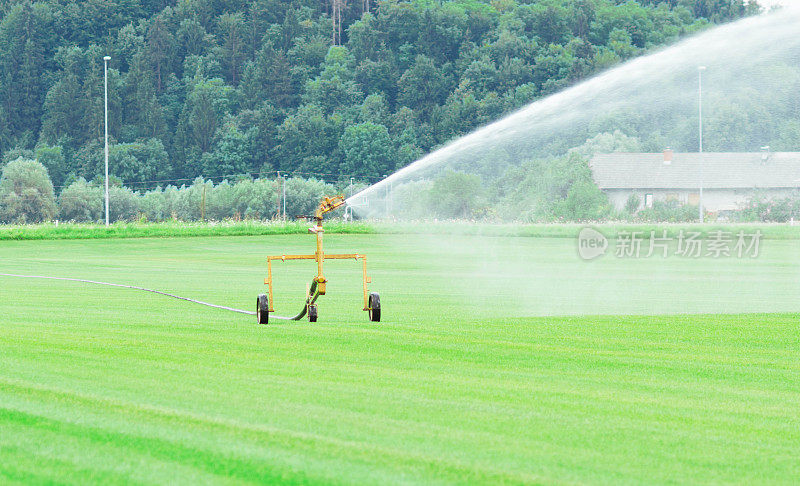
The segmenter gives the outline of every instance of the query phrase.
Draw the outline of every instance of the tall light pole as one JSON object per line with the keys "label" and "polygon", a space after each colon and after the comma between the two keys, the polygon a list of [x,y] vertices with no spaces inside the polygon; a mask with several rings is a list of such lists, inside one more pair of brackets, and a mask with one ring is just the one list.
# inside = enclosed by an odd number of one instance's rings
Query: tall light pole
{"label": "tall light pole", "polygon": [[282,176],[282,187],[283,209],[283,218],[285,222],[286,220],[286,178],[284,173]]}
{"label": "tall light pole", "polygon": [[[388,218],[390,210],[389,207],[389,197],[390,193],[388,183],[386,187],[385,198],[385,207],[386,217]],[[383,178],[384,180],[389,176],[385,174],[384,173]]]}
{"label": "tall light pole", "polygon": [[107,68],[108,62],[111,58],[110,56],[106,56],[103,58],[104,62],[104,95],[105,141],[104,153],[105,155],[105,222],[106,226],[109,226],[109,176],[108,161],[109,157],[108,138],[108,83]]}
{"label": "tall light pole", "polygon": [[699,124],[698,122],[700,170],[699,205],[699,220],[702,224],[704,220],[703,191],[704,168],[703,151],[703,133],[702,110],[702,74],[706,67],[704,66],[698,66],[698,115]]}

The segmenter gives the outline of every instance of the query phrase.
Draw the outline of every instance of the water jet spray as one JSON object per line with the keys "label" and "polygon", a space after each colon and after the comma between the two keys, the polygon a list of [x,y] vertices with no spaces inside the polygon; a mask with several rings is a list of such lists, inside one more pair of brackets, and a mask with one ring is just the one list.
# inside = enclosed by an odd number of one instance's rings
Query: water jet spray
{"label": "water jet spray", "polygon": [[[679,151],[695,150],[697,128],[697,66],[708,66],[708,74],[703,81],[707,94],[706,137],[710,150],[737,152],[755,150],[774,137],[775,127],[756,124],[745,125],[743,133],[729,134],[724,129],[742,118],[758,118],[761,111],[769,112],[771,117],[797,118],[790,107],[798,105],[793,69],[800,64],[800,5],[790,5],[778,10],[705,30],[674,45],[634,59],[561,91],[537,100],[497,121],[484,126],[433,151],[375,184],[349,197],[346,202],[360,217],[388,217],[387,193],[397,191],[398,196],[411,189],[408,184],[433,179],[446,169],[476,174],[486,183],[505,176],[505,168],[520,166],[528,161],[562,156],[601,133],[612,133],[620,129],[624,135],[639,138],[643,152],[658,152],[668,145]],[[403,217],[402,198],[392,197],[392,217]],[[749,141],[745,147],[735,136]]]}

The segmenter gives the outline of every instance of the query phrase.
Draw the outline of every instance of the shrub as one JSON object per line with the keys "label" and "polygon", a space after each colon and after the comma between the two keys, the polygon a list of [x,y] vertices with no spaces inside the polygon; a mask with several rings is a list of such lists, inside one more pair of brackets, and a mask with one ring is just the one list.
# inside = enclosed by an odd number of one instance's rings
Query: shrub
{"label": "shrub", "polygon": [[[431,192],[433,184],[431,181],[425,180],[399,184],[393,188],[392,195],[392,213],[402,218],[415,219],[423,219],[430,216],[430,208],[429,204],[432,199]],[[357,213],[362,212],[368,214],[375,212],[379,214],[384,211],[380,208],[373,208],[365,207],[359,209]]]}
{"label": "shrub", "polygon": [[636,220],[648,222],[690,222],[698,219],[698,206],[682,205],[677,201],[654,201],[652,207],[643,209],[637,213]]}
{"label": "shrub", "polygon": [[313,178],[309,179],[305,179],[294,177],[286,180],[286,205],[287,217],[292,218],[295,216],[312,214],[322,197],[335,193],[335,188],[331,185]]}
{"label": "shrub", "polygon": [[227,218],[231,218],[237,211],[235,207],[235,186],[227,181],[224,181],[214,186],[210,183],[207,184],[211,190],[207,189],[206,212],[206,217],[210,220],[223,220]]}
{"label": "shrub", "polygon": [[4,166],[0,182],[0,221],[11,223],[33,223],[45,221],[52,219],[56,212],[55,196],[52,183],[44,166],[37,161],[20,157]]}
{"label": "shrub", "polygon": [[139,197],[132,191],[128,188],[114,186],[109,188],[109,218],[111,222],[124,221],[132,221],[136,219],[139,212]]}
{"label": "shrub", "polygon": [[753,197],[743,209],[740,214],[740,219],[751,221],[774,222],[786,222],[792,219],[800,219],[800,196],[796,196],[784,198],[770,199],[759,194]]}
{"label": "shrub", "polygon": [[590,180],[577,180],[570,188],[565,199],[554,204],[554,215],[558,218],[573,221],[594,221],[603,219],[607,217],[611,214],[612,209],[605,194],[598,187],[595,183]]}
{"label": "shrub", "polygon": [[86,222],[97,221],[104,217],[104,197],[103,188],[90,184],[85,179],[80,178],[64,189],[58,199],[59,205],[59,218],[63,220],[79,222]]}
{"label": "shrub", "polygon": [[178,220],[188,221],[201,219],[202,199],[202,194],[204,183],[203,179],[198,177],[191,186],[183,186],[178,190],[176,190],[172,199],[172,214],[176,216]]}
{"label": "shrub", "polygon": [[247,218],[262,219],[267,219],[272,217],[277,211],[279,185],[270,180],[257,180],[253,181],[244,181],[237,183],[234,187],[234,197],[235,205],[241,215]]}
{"label": "shrub", "polygon": [[638,194],[632,193],[628,198],[625,205],[625,209],[630,215],[634,215],[638,210],[641,204],[641,200]]}
{"label": "shrub", "polygon": [[470,218],[476,216],[480,209],[485,206],[482,182],[477,175],[453,171],[448,169],[443,175],[434,181],[431,192],[430,205],[436,215],[443,218]]}
{"label": "shrub", "polygon": [[163,221],[169,219],[171,214],[167,207],[165,192],[159,188],[145,193],[139,199],[139,212],[150,221]]}

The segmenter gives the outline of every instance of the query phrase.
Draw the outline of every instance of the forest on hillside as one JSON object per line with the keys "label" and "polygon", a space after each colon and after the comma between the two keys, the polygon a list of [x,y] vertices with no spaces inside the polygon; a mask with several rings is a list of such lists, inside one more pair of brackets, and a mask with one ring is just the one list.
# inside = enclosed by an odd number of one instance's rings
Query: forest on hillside
{"label": "forest on hillside", "polygon": [[78,179],[95,180],[103,173],[103,56],[110,56],[108,77],[111,173],[129,188],[142,189],[203,177],[218,181],[235,175],[274,176],[276,171],[333,182],[351,179],[369,183],[407,164],[436,147],[510,111],[638,54],[709,26],[757,12],[756,3],[742,0],[545,0],[357,1],[335,0],[87,0],[0,1],[0,152],[4,163],[22,156],[39,160],[46,168],[57,191]]}

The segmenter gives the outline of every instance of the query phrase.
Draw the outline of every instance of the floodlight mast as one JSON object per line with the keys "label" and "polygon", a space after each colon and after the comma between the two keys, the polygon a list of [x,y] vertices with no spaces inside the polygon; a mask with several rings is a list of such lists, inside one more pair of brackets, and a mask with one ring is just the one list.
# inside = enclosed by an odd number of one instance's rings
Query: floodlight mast
{"label": "floodlight mast", "polygon": [[106,56],[103,58],[104,62],[104,117],[105,139],[104,147],[105,163],[105,225],[109,227],[109,175],[108,162],[109,158],[108,135],[108,85],[107,68],[108,62],[111,58],[110,56]]}
{"label": "floodlight mast", "polygon": [[[286,176],[285,172],[277,171],[277,176],[281,179],[282,187],[282,200],[278,202],[282,203],[282,219],[286,222]],[[278,217],[281,217],[281,207],[279,203],[278,212]]]}
{"label": "floodlight mast", "polygon": [[700,177],[699,180],[699,220],[702,224],[704,220],[703,193],[704,166],[703,151],[703,132],[702,109],[702,74],[705,69],[706,71],[706,66],[698,66],[698,124],[699,146]]}

